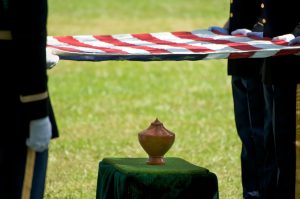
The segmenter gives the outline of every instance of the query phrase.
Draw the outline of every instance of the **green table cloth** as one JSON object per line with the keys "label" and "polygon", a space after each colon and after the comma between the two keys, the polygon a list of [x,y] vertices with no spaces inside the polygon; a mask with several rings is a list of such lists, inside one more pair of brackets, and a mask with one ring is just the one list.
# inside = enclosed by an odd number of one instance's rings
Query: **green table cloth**
{"label": "green table cloth", "polygon": [[218,199],[218,183],[217,176],[207,169],[192,164],[180,158],[170,157],[165,159],[165,165],[146,165],[147,158],[104,158],[99,164],[96,199],[100,199],[176,199]]}

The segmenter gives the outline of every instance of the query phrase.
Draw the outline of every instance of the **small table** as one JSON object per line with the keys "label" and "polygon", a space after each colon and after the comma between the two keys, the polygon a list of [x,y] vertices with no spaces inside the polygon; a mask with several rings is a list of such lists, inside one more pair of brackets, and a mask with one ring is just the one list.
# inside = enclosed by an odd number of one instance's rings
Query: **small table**
{"label": "small table", "polygon": [[146,165],[147,158],[104,158],[99,164],[99,169],[97,185],[97,191],[96,198],[99,199],[166,199],[191,199],[195,198],[206,199],[218,199],[218,183],[217,176],[207,169],[192,164],[180,158],[170,157],[165,159],[165,165]]}

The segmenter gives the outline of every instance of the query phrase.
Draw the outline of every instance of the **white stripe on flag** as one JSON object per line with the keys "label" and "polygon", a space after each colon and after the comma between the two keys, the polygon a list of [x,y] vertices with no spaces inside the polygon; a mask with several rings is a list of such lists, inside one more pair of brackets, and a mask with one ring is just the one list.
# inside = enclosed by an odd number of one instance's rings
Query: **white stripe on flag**
{"label": "white stripe on flag", "polygon": [[206,38],[210,38],[216,40],[225,40],[229,41],[233,43],[246,43],[252,41],[253,41],[253,39],[246,37],[239,37],[231,35],[224,35],[216,34],[210,31],[206,30],[196,30],[192,31],[192,35],[193,34],[200,37]]}
{"label": "white stripe on flag", "polygon": [[[184,44],[189,45],[182,39],[178,38],[171,34],[167,32],[163,32],[159,33],[151,33],[149,34],[156,38],[165,41],[172,42],[180,44]],[[201,53],[196,53],[192,51],[187,48],[181,47],[175,47],[168,45],[163,45],[169,48],[170,47],[178,49],[178,50],[179,51],[174,53],[183,54],[199,54]],[[171,38],[168,38],[168,36],[171,36]]]}
{"label": "white stripe on flag", "polygon": [[97,47],[101,47],[115,49],[121,50],[126,52],[130,54],[142,54],[140,55],[146,54],[144,55],[150,54],[149,52],[145,50],[139,49],[123,46],[116,46],[110,43],[105,42],[101,41],[100,41],[96,39],[92,36],[84,35],[80,35],[82,36],[74,36],[75,39],[85,44],[86,44]]}
{"label": "white stripe on flag", "polygon": [[120,41],[132,44],[141,46],[145,46],[153,48],[166,50],[170,52],[170,53],[181,54],[195,54],[195,53],[190,51],[183,48],[175,47],[168,45],[164,45],[158,44],[144,40],[141,40],[132,36],[131,34],[122,34],[120,35],[113,35],[114,38],[120,40]]}
{"label": "white stripe on flag", "polygon": [[204,60],[219,59],[227,59],[229,57],[230,53],[226,52],[219,52],[215,53],[208,53],[206,57],[202,59]]}
{"label": "white stripe on flag", "polygon": [[272,50],[264,51],[266,50],[262,50],[260,51],[255,52],[252,56],[248,57],[251,58],[263,58],[275,55],[278,51],[279,53],[279,50],[275,50],[271,51]]}
{"label": "white stripe on flag", "polygon": [[112,35],[113,38],[118,40],[122,42],[128,43],[134,45],[143,47],[144,46],[157,49],[166,49],[161,47],[163,45],[157,45],[153,43],[141,40],[134,37],[130,34],[115,34],[117,35]]}
{"label": "white stripe on flag", "polygon": [[[165,34],[161,36],[166,38],[166,41],[169,37],[170,39],[168,40],[173,41],[174,41],[178,43],[186,43],[186,44],[194,46],[207,48],[214,51],[223,51],[228,54],[227,52],[233,52],[238,51],[237,49],[229,47],[229,46],[222,44],[216,44],[209,42],[201,41],[197,41],[190,39],[183,39],[176,36],[170,33],[165,33]],[[213,55],[214,58],[216,55]],[[214,54],[214,52],[212,53]],[[222,52],[221,54],[223,54]],[[219,57],[218,55],[217,57]]]}
{"label": "white stripe on flag", "polygon": [[[52,48],[55,48],[55,46],[60,47],[70,48],[74,48],[75,49],[83,52],[84,53],[92,53],[105,54],[105,52],[101,50],[88,48],[86,47],[81,47],[72,45],[62,42],[58,41],[55,37],[48,37],[47,40],[47,44],[53,46]],[[56,51],[61,51],[63,50],[56,49]],[[76,53],[78,53],[77,51]]]}

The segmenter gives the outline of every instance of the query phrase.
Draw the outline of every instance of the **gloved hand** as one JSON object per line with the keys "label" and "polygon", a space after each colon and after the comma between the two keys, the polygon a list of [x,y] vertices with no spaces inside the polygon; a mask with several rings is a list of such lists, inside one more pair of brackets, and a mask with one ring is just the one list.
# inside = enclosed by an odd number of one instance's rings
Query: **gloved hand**
{"label": "gloved hand", "polygon": [[232,35],[241,35],[251,37],[259,38],[263,38],[263,32],[252,32],[251,30],[247,29],[238,29],[231,32]]}
{"label": "gloved hand", "polygon": [[48,116],[47,117],[30,121],[30,127],[29,138],[27,138],[26,143],[26,145],[32,149],[37,152],[41,152],[47,149],[50,142],[50,140],[52,136],[52,129],[50,120]]}
{"label": "gloved hand", "polygon": [[263,37],[263,32],[251,32],[247,33],[247,35],[248,37],[252,37],[262,39]]}
{"label": "gloved hand", "polygon": [[246,35],[252,31],[248,29],[247,29],[238,29],[233,31],[232,30],[231,35],[239,35],[248,36]]}
{"label": "gloved hand", "polygon": [[300,44],[300,36],[298,36],[296,37],[289,42],[288,45],[293,45]]}
{"label": "gloved hand", "polygon": [[50,69],[55,66],[58,62],[59,60],[59,56],[56,55],[52,53],[52,50],[48,48],[46,48],[46,58],[47,68]]}
{"label": "gloved hand", "polygon": [[225,28],[224,28],[217,26],[212,26],[208,28],[209,31],[216,32],[223,34],[224,34],[228,35],[229,33],[229,31]]}
{"label": "gloved hand", "polygon": [[286,34],[284,35],[283,35],[272,38],[272,41],[282,41],[289,42],[296,37],[292,34]]}

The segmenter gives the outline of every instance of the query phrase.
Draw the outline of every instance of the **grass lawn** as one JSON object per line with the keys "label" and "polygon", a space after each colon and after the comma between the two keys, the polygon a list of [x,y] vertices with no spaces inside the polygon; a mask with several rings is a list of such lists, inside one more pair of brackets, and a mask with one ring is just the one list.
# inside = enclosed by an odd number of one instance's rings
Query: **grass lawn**
{"label": "grass lawn", "polygon": [[[230,81],[226,69],[226,60],[211,60],[207,61],[129,62],[125,61],[90,62],[62,61],[53,69],[49,71],[49,88],[60,131],[60,137],[51,142],[45,199],[95,199],[98,168],[99,161],[105,157],[147,157],[138,142],[137,134],[146,128],[157,118],[164,123],[165,127],[177,134],[175,143],[166,156],[180,157],[197,165],[207,168],[218,175],[220,199],[236,199],[241,198],[240,163],[239,157],[240,149],[240,142],[237,136],[234,123]],[[191,0],[187,1],[179,0],[123,0],[49,0],[48,35],[111,34],[155,32],[204,29],[212,25],[222,26],[228,17],[229,2],[217,0]]]}

